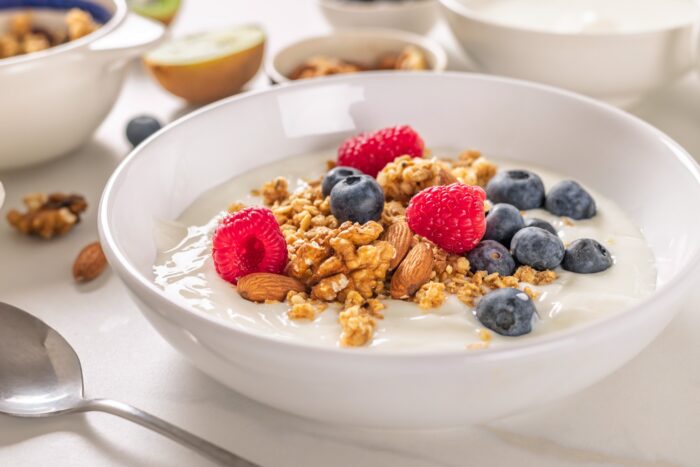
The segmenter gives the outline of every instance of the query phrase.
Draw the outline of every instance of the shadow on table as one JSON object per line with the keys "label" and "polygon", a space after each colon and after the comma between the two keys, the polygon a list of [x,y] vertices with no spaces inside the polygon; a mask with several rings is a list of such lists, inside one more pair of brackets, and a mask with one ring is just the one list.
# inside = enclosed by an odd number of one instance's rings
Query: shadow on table
{"label": "shadow on table", "polygon": [[[48,436],[54,433],[73,433],[92,445],[95,449],[99,450],[108,458],[111,465],[143,465],[143,460],[137,453],[122,449],[116,444],[105,437],[91,426],[85,414],[74,414],[38,419],[20,419],[0,414],[0,448],[7,447],[26,441],[33,438]],[[173,467],[168,463],[154,463],[151,459],[148,466],[157,467]],[[70,456],[60,455],[61,458],[66,459]]]}

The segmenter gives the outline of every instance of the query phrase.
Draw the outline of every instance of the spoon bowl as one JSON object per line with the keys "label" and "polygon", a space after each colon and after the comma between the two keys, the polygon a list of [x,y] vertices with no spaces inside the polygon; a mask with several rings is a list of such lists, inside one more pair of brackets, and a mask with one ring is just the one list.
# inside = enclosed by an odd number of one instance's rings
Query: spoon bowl
{"label": "spoon bowl", "polygon": [[84,400],[83,378],[80,360],[70,344],[57,332],[42,321],[17,307],[0,302],[0,414],[21,417],[44,417],[77,412],[100,411],[116,415],[157,432],[198,452],[204,456],[223,465],[245,467],[256,465],[194,435],[140,410],[123,403],[102,399]]}
{"label": "spoon bowl", "polygon": [[80,362],[74,350],[62,336],[42,322],[31,315],[11,305],[0,303],[0,410],[2,414],[25,417],[34,417],[59,414],[73,409],[83,401],[83,380]]}

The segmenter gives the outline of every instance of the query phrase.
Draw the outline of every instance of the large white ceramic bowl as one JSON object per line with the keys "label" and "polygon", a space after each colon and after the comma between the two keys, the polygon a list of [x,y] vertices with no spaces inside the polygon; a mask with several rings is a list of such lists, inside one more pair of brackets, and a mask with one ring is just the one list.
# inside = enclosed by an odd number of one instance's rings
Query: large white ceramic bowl
{"label": "large white ceramic bowl", "polygon": [[[650,27],[632,32],[558,32],[540,27],[526,27],[492,20],[480,14],[480,7],[491,0],[440,0],[442,10],[455,37],[481,72],[530,80],[553,85],[580,92],[619,106],[629,106],[651,91],[664,86],[691,70],[695,61],[696,41],[700,10],[693,0],[687,0],[687,12],[676,22],[660,22],[658,27]],[[649,8],[644,0],[635,3],[628,0],[628,17],[635,18],[637,8]]]}
{"label": "large white ceramic bowl", "polygon": [[[87,141],[110,111],[119,93],[129,60],[159,41],[164,33],[164,26],[128,12],[125,0],[89,0],[88,4],[101,11],[106,23],[96,31],[80,39],[39,52],[0,60],[0,169],[9,169],[34,164],[71,152]],[[5,31],[11,15],[24,7],[31,8],[35,22],[43,27],[62,24],[66,9],[81,3],[74,0],[59,0],[40,2],[33,0],[0,1],[0,31]],[[34,8],[39,4],[46,4],[44,8]]]}
{"label": "large white ceramic bowl", "polygon": [[400,29],[420,34],[424,34],[431,30],[437,21],[439,16],[438,0],[377,0],[369,2],[364,2],[356,0],[316,0],[319,7],[326,20],[335,28],[351,28],[360,27]]}
{"label": "large white ceramic bowl", "polygon": [[[469,424],[507,415],[581,390],[621,367],[657,336],[683,304],[700,274],[700,217],[695,214],[700,196],[700,168],[678,144],[651,126],[615,108],[565,91],[508,79],[453,73],[381,74],[377,73],[299,82],[233,98],[209,106],[165,128],[142,145],[123,162],[107,184],[98,213],[102,245],[113,268],[128,287],[147,318],[162,336],[203,372],[247,396],[280,409],[327,422],[380,427],[436,427]],[[258,166],[310,151],[333,148],[348,135],[400,123],[413,125],[432,147],[479,148],[489,156],[539,165],[573,177],[618,202],[644,231],[658,262],[658,291],[639,305],[591,325],[482,352],[466,351],[435,353],[374,353],[369,349],[326,349],[295,344],[248,332],[169,297],[153,283],[152,267],[156,254],[154,233],[155,221],[176,219],[190,203],[209,189]],[[653,384],[657,375],[649,374],[649,384]]]}
{"label": "large white ceramic bowl", "polygon": [[447,66],[447,55],[443,48],[434,40],[412,33],[388,29],[370,29],[358,28],[356,29],[341,30],[328,34],[306,38],[288,45],[277,52],[266,63],[266,72],[271,80],[276,83],[290,81],[289,76],[300,66],[309,59],[318,56],[326,56],[340,59],[369,66],[373,65],[382,57],[391,53],[398,53],[408,46],[416,47],[424,53],[429,69],[433,71],[444,71]]}

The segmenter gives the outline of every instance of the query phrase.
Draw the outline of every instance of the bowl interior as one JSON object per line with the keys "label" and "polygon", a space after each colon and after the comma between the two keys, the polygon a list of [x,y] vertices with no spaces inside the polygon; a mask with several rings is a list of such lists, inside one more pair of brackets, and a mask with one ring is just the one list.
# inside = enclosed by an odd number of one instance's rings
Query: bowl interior
{"label": "bowl interior", "polygon": [[572,177],[615,200],[644,231],[657,259],[659,286],[668,286],[700,262],[700,217],[695,215],[700,194],[700,177],[697,164],[675,143],[656,129],[618,110],[566,92],[507,79],[449,73],[437,75],[427,73],[405,74],[377,73],[308,81],[228,100],[206,108],[169,126],[134,152],[114,174],[105,192],[100,211],[101,228],[109,245],[133,279],[159,294],[152,282],[152,267],[156,254],[154,220],[173,220],[203,192],[256,166],[311,151],[334,148],[348,135],[397,124],[410,124],[424,137],[428,146],[454,149],[477,148],[489,157],[542,166]]}
{"label": "bowl interior", "polygon": [[430,70],[444,69],[444,60],[439,57],[434,48],[428,45],[426,40],[413,34],[396,32],[346,31],[323,36],[310,38],[293,44],[279,51],[275,56],[272,63],[274,69],[283,76],[287,77],[297,68],[312,57],[321,56],[336,58],[355,63],[371,68],[375,66],[379,59],[389,54],[401,52],[405,47],[411,45],[417,47],[425,54]]}

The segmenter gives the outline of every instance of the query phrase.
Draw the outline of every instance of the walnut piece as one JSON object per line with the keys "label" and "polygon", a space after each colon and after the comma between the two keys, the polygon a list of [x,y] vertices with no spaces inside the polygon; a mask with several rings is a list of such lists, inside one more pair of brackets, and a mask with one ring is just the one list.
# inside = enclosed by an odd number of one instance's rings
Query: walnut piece
{"label": "walnut piece", "polygon": [[358,72],[366,69],[358,64],[353,63],[336,58],[324,56],[316,56],[309,59],[291,73],[289,77],[293,80],[311,78],[338,74]]}
{"label": "walnut piece", "polygon": [[81,195],[56,193],[49,195],[38,193],[26,195],[23,202],[27,210],[23,213],[13,209],[8,212],[7,217],[9,224],[24,234],[38,236],[45,239],[49,239],[69,232],[80,220],[80,216],[87,208],[87,203]]}
{"label": "walnut piece", "polygon": [[434,159],[411,158],[410,156],[401,156],[385,166],[377,176],[377,181],[383,189],[387,201],[398,201],[405,206],[414,195],[427,187],[446,184],[455,181],[453,177],[449,176],[450,166],[445,162]]}

